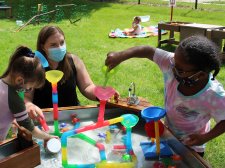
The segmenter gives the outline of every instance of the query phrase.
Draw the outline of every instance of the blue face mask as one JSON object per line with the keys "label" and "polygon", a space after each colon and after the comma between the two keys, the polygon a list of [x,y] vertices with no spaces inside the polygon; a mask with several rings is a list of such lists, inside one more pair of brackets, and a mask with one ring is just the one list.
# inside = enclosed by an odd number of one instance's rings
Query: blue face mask
{"label": "blue face mask", "polygon": [[48,49],[48,53],[49,53],[48,57],[52,60],[56,62],[58,62],[62,61],[65,56],[66,52],[66,44],[64,44],[64,45],[58,48],[52,48]]}

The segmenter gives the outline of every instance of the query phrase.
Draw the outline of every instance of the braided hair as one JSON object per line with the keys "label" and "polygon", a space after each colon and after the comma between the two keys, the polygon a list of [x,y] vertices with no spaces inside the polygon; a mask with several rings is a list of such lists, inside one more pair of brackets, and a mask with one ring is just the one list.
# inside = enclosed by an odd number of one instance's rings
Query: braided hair
{"label": "braided hair", "polygon": [[219,73],[221,64],[219,48],[216,46],[217,45],[205,37],[201,36],[191,36],[181,41],[177,49],[184,54],[185,57],[187,62],[194,65],[195,66],[200,70],[208,73],[212,71],[214,71],[212,80],[214,80],[217,74]]}

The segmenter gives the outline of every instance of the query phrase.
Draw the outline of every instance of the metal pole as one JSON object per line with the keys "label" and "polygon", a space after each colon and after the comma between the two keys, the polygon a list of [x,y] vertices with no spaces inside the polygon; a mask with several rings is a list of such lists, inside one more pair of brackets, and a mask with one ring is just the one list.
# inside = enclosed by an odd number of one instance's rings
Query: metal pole
{"label": "metal pole", "polygon": [[173,18],[173,6],[171,6],[171,11],[170,22],[172,22]]}
{"label": "metal pole", "polygon": [[197,9],[198,1],[199,0],[195,0],[195,9]]}

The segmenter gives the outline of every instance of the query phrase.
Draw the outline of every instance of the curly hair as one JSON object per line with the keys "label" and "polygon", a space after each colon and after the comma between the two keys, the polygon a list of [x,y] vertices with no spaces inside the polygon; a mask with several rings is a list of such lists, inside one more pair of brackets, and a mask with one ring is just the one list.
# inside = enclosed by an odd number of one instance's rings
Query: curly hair
{"label": "curly hair", "polygon": [[177,49],[178,50],[183,53],[186,58],[186,61],[191,64],[192,64],[197,67],[198,67],[198,69],[208,73],[214,70],[212,81],[214,79],[218,73],[219,73],[221,64],[220,53],[219,48],[216,46],[217,45],[205,37],[203,36],[191,36],[181,41]]}

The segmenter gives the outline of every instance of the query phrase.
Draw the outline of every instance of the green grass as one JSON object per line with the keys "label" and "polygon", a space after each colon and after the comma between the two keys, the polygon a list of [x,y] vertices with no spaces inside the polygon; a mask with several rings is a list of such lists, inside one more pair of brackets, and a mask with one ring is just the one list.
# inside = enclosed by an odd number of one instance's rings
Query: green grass
{"label": "green grass", "polygon": [[[160,21],[169,21],[170,17],[170,8],[166,6],[159,7],[155,6],[130,4],[96,3],[88,3],[86,12],[87,16],[83,17],[80,21],[75,24],[70,24],[69,20],[65,20],[59,23],[51,23],[57,25],[63,29],[66,37],[68,51],[78,55],[84,62],[89,72],[91,77],[96,84],[102,85],[104,80],[102,71],[101,71],[106,55],[110,51],[117,51],[138,45],[146,45],[157,46],[157,37],[125,39],[112,39],[107,37],[111,29],[120,28],[127,28],[131,26],[132,18],[137,15],[151,15],[151,21],[148,23],[143,23],[144,26],[151,25],[156,25]],[[132,59],[125,62],[118,67],[119,71],[109,80],[108,84],[118,90],[123,98],[128,96],[128,88],[131,82],[135,82],[136,86],[136,94],[147,99],[153,104],[157,106],[163,106],[163,82],[162,75],[157,66],[153,63],[145,59]],[[37,35],[41,27],[47,24],[43,23],[35,26],[29,25],[19,32],[14,32],[18,28],[16,25],[15,20],[0,19],[0,75],[6,69],[9,57],[16,47],[21,44],[26,45],[35,50]],[[224,12],[217,11],[210,13],[207,11],[187,9],[185,8],[174,8],[174,13],[173,20],[210,24],[224,25],[225,21]],[[225,133],[223,135],[211,141],[207,145],[205,158],[214,168],[222,168],[225,164]],[[225,83],[225,76],[224,67],[222,67],[221,71],[217,78],[224,86]],[[97,103],[88,100],[79,93],[79,97],[83,105],[88,104],[95,104]],[[167,38],[166,34],[163,38]]]}

